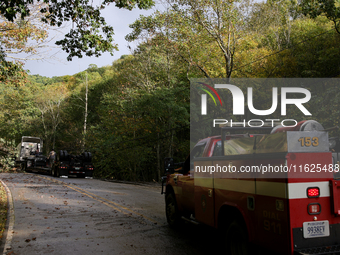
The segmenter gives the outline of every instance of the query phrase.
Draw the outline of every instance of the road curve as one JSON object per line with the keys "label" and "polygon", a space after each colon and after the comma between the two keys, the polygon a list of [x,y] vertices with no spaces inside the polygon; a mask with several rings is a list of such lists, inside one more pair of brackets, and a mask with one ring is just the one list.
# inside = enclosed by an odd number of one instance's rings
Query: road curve
{"label": "road curve", "polygon": [[10,255],[21,254],[27,255],[34,254],[161,254],[206,254],[217,250],[215,242],[216,242],[217,233],[209,228],[188,224],[184,224],[180,230],[173,230],[168,227],[165,217],[164,198],[160,193],[160,187],[134,185],[102,181],[93,179],[71,178],[56,178],[44,175],[21,173],[1,173],[0,178],[6,183],[12,194],[13,198],[15,219],[13,229],[13,235],[10,247],[4,253]]}

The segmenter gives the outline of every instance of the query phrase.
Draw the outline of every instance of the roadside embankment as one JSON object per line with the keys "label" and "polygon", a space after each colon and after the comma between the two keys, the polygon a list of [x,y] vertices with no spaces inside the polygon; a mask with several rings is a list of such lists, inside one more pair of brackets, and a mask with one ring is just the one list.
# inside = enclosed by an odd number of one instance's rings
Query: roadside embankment
{"label": "roadside embankment", "polygon": [[7,215],[7,196],[6,191],[1,182],[0,183],[0,239],[1,241],[6,227]]}

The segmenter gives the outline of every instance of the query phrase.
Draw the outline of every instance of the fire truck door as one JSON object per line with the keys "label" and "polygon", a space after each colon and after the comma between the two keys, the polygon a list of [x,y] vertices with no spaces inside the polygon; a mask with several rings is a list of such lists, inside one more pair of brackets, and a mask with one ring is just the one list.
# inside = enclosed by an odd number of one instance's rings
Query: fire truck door
{"label": "fire truck door", "polygon": [[195,161],[195,172],[194,185],[195,199],[194,197],[195,205],[195,216],[196,220],[207,225],[214,226],[214,196],[213,175],[207,170],[212,166],[213,162],[211,160],[207,161],[208,160],[202,161]]}
{"label": "fire truck door", "polygon": [[190,214],[194,213],[194,174],[192,170],[189,171],[189,172],[181,176],[178,176],[178,183],[182,188],[181,204],[186,213],[188,213],[188,217]]}

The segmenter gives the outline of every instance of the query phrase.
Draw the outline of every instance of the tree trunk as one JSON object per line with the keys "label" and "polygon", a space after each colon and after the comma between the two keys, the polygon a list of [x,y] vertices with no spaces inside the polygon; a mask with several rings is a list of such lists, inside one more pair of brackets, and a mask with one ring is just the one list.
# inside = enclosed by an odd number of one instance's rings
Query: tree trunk
{"label": "tree trunk", "polygon": [[84,121],[84,128],[83,145],[83,152],[85,149],[86,143],[86,139],[87,123],[88,107],[88,81],[87,72],[86,75],[86,85],[85,102],[85,112],[84,116],[85,114]]}

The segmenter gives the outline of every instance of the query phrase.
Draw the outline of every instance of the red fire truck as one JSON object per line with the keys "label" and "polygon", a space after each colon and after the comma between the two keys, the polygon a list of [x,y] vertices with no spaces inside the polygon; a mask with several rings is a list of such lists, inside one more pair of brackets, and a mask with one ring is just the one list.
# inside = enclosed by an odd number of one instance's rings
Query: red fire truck
{"label": "red fire truck", "polygon": [[[198,142],[185,162],[176,169],[172,158],[165,158],[165,196],[167,221],[172,226],[180,225],[183,219],[188,219],[220,229],[223,234],[227,253],[232,254],[252,254],[252,245],[265,247],[275,254],[337,254],[340,250],[340,190],[339,151],[336,145],[338,139],[329,139],[327,131],[316,120],[300,121],[296,127],[286,127],[278,126],[270,129],[270,134],[256,134],[255,128],[222,128],[221,136],[208,137]],[[245,134],[230,134],[236,130],[246,131]]]}

